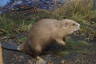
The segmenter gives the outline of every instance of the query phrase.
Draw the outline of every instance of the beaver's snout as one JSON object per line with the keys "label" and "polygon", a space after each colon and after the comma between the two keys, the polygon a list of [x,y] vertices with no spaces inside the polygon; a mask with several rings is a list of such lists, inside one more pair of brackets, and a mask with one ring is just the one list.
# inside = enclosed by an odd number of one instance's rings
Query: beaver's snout
{"label": "beaver's snout", "polygon": [[76,23],[77,29],[76,31],[80,29],[80,24],[78,23]]}

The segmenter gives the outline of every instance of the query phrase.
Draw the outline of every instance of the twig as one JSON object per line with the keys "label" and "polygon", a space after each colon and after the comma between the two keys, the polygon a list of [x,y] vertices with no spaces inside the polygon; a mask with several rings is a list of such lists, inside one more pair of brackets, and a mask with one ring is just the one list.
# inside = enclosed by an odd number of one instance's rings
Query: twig
{"label": "twig", "polygon": [[4,64],[3,59],[3,51],[1,45],[0,46],[0,64]]}

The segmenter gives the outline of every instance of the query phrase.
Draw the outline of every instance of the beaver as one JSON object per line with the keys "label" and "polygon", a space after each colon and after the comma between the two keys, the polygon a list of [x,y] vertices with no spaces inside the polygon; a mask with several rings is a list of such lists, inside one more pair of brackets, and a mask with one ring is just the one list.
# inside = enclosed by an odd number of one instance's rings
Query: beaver
{"label": "beaver", "polygon": [[63,38],[66,38],[67,35],[71,34],[76,31],[80,29],[80,24],[73,20],[69,19],[55,20],[57,19],[43,19],[41,20],[40,20],[32,25],[32,27],[28,33],[28,37],[26,42],[22,44],[18,47],[18,50],[20,50],[24,52],[29,54],[30,55],[35,58],[36,57],[40,55],[47,46],[47,45],[53,43],[50,41],[54,40],[57,41],[55,42],[64,46],[66,45],[65,40],[64,42]]}

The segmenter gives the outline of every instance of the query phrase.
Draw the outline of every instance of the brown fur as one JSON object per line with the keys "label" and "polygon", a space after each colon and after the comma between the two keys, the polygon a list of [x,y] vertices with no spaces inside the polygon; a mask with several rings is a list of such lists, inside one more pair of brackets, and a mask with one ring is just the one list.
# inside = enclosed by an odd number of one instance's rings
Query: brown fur
{"label": "brown fur", "polygon": [[51,39],[52,40],[56,40],[57,42],[58,43],[62,45],[63,45],[67,44],[63,41],[63,37],[64,38],[68,35],[73,33],[73,32],[78,30],[80,26],[78,23],[72,20],[68,19],[59,20],[53,19],[43,19],[39,21],[32,25],[32,27],[28,34],[28,38],[26,42],[27,43],[25,43],[20,47],[21,49],[22,50],[27,53],[33,56],[34,57],[38,55],[45,49],[48,44],[50,44]]}

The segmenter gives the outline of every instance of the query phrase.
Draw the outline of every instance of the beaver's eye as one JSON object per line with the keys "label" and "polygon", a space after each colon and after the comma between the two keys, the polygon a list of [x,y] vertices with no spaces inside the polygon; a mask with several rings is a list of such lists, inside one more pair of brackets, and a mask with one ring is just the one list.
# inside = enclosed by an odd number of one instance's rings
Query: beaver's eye
{"label": "beaver's eye", "polygon": [[75,26],[77,24],[74,23],[71,25]]}

